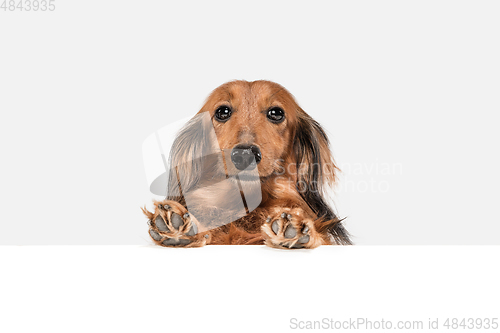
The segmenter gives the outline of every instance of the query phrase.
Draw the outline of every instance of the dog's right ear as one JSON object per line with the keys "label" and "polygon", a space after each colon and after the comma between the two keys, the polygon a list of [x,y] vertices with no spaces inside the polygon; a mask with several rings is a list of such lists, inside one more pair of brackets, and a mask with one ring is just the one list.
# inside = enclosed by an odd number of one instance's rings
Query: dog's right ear
{"label": "dog's right ear", "polygon": [[210,154],[215,134],[210,116],[208,112],[200,112],[187,122],[187,123],[178,133],[170,151],[169,160],[169,175],[167,195],[167,199],[181,201],[184,193],[190,191],[199,181],[202,175],[202,169],[203,157]]}
{"label": "dog's right ear", "polygon": [[343,226],[340,220],[329,206],[327,202],[327,191],[324,189],[329,185],[333,185],[336,179],[336,172],[339,170],[336,165],[330,150],[328,138],[325,132],[319,124],[300,108],[300,111],[294,137],[294,152],[296,159],[296,164],[298,167],[297,188],[302,198],[317,215],[325,223],[320,223],[317,227],[327,229],[337,244],[352,244],[348,233]]}

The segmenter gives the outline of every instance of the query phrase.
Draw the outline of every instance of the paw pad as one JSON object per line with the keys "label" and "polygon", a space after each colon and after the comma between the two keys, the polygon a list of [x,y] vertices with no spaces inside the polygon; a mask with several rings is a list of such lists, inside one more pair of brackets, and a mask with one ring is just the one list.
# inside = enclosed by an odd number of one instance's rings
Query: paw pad
{"label": "paw pad", "polygon": [[157,241],[160,241],[162,238],[160,234],[154,230],[151,229],[149,232],[152,238]]}
{"label": "paw pad", "polygon": [[159,214],[155,220],[155,222],[156,226],[159,231],[168,231],[167,225],[166,224],[162,217]]}
{"label": "paw pad", "polygon": [[272,225],[272,229],[275,234],[278,234],[279,232],[279,224],[277,220],[275,220]]}
{"label": "paw pad", "polygon": [[187,245],[192,242],[191,241],[187,239],[180,239],[168,238],[162,242],[163,244],[168,246],[183,245]]}
{"label": "paw pad", "polygon": [[193,236],[197,234],[198,233],[198,229],[196,224],[193,223],[190,229],[186,234],[188,236]]}
{"label": "paw pad", "polygon": [[306,235],[302,236],[302,237],[298,239],[298,243],[304,244],[308,242],[309,242],[310,238],[310,236],[309,235]]}
{"label": "paw pad", "polygon": [[179,229],[183,224],[184,223],[181,217],[176,213],[172,213],[170,218],[171,220],[172,225],[176,230],[180,230]]}
{"label": "paw pad", "polygon": [[289,224],[286,228],[284,233],[284,237],[288,239],[295,237],[297,235],[297,231],[296,230],[293,226],[294,225]]}

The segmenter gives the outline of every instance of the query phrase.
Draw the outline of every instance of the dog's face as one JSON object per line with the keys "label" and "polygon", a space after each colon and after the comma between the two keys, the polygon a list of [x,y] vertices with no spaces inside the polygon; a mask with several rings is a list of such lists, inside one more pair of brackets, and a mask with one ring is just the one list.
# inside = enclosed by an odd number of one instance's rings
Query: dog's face
{"label": "dog's face", "polygon": [[240,174],[240,180],[253,180],[245,177],[245,173],[257,167],[261,178],[271,176],[280,166],[280,161],[284,161],[291,150],[292,138],[296,128],[298,107],[292,95],[279,85],[268,81],[234,81],[225,84],[214,90],[207,100],[200,112],[209,112],[216,134],[219,146],[223,150],[230,153],[231,163],[226,163],[227,170],[229,175]]}

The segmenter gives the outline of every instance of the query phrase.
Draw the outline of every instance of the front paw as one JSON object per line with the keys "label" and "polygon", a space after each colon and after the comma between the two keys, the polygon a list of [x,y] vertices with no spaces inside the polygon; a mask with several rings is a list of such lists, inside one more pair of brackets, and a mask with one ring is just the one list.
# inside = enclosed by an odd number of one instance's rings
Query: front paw
{"label": "front paw", "polygon": [[303,210],[299,208],[290,209],[288,208],[281,208],[268,217],[262,227],[262,231],[264,235],[265,243],[268,246],[278,248],[296,249],[299,248],[313,248],[317,247],[323,243],[323,239],[320,234],[316,232],[313,220],[306,217]]}
{"label": "front paw", "polygon": [[145,212],[149,219],[148,223],[150,227],[149,231],[149,235],[157,245],[168,247],[200,247],[206,245],[209,239],[209,234],[198,233],[199,227],[198,221],[180,204],[174,201],[168,200],[160,202],[155,202],[155,213]]}

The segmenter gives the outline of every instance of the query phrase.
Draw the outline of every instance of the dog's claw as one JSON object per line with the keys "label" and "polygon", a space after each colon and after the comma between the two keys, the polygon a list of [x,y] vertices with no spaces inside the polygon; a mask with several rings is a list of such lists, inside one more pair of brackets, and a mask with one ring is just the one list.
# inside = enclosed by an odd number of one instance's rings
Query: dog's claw
{"label": "dog's claw", "polygon": [[158,208],[164,210],[169,210],[171,207],[168,205],[164,205],[160,204],[159,203]]}

